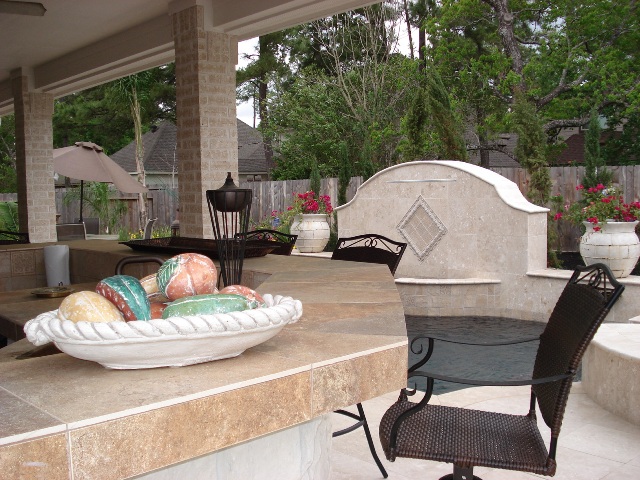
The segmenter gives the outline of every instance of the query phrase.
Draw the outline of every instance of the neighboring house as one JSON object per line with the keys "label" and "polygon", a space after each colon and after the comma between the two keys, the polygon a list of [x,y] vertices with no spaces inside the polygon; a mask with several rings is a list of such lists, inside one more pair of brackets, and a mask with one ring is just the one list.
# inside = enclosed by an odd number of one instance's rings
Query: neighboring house
{"label": "neighboring house", "polygon": [[[584,163],[585,135],[587,130],[583,127],[569,127],[561,129],[558,135],[558,140],[564,142],[566,146],[560,153],[556,161],[552,166],[561,166],[573,164],[579,165]],[[496,151],[489,151],[489,168],[496,167],[521,167],[521,165],[506,154]],[[497,143],[507,151],[513,154],[517,144],[518,134],[499,134]],[[607,132],[603,132],[600,139],[600,144],[603,145],[613,135],[621,134],[617,131],[613,133]],[[471,163],[480,164],[480,153],[474,150],[469,156]]]}
{"label": "neighboring house", "polygon": [[[178,177],[178,166],[179,160],[176,154],[176,142],[177,128],[172,122],[162,122],[142,136],[144,148],[144,159],[146,183],[150,188],[168,188],[177,187]],[[260,132],[238,119],[237,123],[238,139],[238,157],[239,179],[234,179],[237,185],[239,181],[257,181],[266,180],[268,175],[264,150],[264,146]],[[136,173],[135,154],[135,141],[109,156],[128,172],[132,174]]]}
{"label": "neighboring house", "polygon": [[[585,138],[587,129],[583,127],[574,127],[562,129],[559,135],[560,139],[567,145],[560,154],[555,165],[561,166],[575,164],[580,164],[584,163]],[[600,141],[601,146],[605,144],[609,139],[617,137],[621,134],[621,129],[616,129],[614,132],[606,131],[601,134]]]}
{"label": "neighboring house", "polygon": [[269,174],[265,153],[265,147],[261,133],[256,129],[238,119],[237,121],[238,149],[238,164],[240,181],[259,181],[268,180]]}
{"label": "neighboring house", "polygon": [[[519,163],[506,154],[495,150],[489,150],[489,164],[488,168],[499,167],[510,167],[515,168],[522,167]],[[499,134],[496,143],[502,148],[513,155],[517,144],[518,134]],[[480,164],[480,151],[474,151],[469,153],[469,161],[477,165]]]}

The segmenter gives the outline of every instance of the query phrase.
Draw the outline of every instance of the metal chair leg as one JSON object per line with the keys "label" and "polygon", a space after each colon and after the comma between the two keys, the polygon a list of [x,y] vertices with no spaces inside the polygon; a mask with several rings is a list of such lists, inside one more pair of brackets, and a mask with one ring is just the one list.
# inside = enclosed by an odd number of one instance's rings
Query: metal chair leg
{"label": "metal chair leg", "polygon": [[385,469],[377,454],[364,411],[361,403],[357,403],[356,406],[358,410],[358,415],[344,410],[337,410],[333,413],[339,413],[359,421],[356,424],[341,430],[333,432],[332,436],[337,437],[350,432],[360,427],[363,427],[370,451],[375,462],[384,478],[388,478],[388,474]]}
{"label": "metal chair leg", "polygon": [[473,475],[473,467],[461,467],[454,464],[454,470],[453,474],[449,474],[444,476],[439,479],[441,480],[483,480],[479,477]]}

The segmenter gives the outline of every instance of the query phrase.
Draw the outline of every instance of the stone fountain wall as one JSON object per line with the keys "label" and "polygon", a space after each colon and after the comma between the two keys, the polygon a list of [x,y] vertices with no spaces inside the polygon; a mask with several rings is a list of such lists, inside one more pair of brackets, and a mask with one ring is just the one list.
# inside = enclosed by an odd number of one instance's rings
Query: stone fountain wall
{"label": "stone fountain wall", "polygon": [[546,242],[547,210],[531,203],[522,195],[516,184],[494,172],[468,163],[453,161],[418,161],[398,165],[380,172],[361,185],[352,201],[337,209],[339,237],[344,237],[367,233],[378,233],[409,244],[395,275],[406,314],[455,316],[460,315],[499,316],[532,320],[546,320],[570,272],[565,272],[550,278],[541,273],[546,271]]}

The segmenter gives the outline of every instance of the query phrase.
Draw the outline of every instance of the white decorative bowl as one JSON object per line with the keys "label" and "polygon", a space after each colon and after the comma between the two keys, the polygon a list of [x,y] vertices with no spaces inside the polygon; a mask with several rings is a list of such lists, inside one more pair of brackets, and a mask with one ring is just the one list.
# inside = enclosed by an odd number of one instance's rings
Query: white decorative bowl
{"label": "white decorative bowl", "polygon": [[302,315],[302,303],[290,297],[264,294],[267,307],[224,314],[202,315],[143,321],[98,323],[81,321],[76,323],[58,318],[57,311],[46,312],[27,322],[24,328],[28,340],[37,346],[52,342],[62,351],[77,358],[94,361],[108,368],[119,369],[134,369],[189,365],[237,356],[247,349],[271,338],[281,331],[285,325],[296,322]]}

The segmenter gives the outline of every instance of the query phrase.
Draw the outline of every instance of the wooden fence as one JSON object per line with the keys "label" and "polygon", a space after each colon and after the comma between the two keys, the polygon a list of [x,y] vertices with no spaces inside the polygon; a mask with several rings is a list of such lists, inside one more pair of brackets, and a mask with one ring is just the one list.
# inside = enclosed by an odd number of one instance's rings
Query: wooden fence
{"label": "wooden fence", "polygon": [[[240,188],[251,188],[253,192],[252,221],[257,223],[270,216],[272,211],[284,211],[292,202],[294,193],[309,191],[310,180],[290,180],[288,181],[242,182]],[[178,189],[151,190],[148,194],[148,209],[150,218],[157,218],[157,225],[170,225],[178,216]],[[550,175],[553,183],[552,195],[562,195],[566,203],[573,202],[579,199],[580,192],[576,189],[584,175],[584,167],[550,167]],[[613,181],[622,188],[627,202],[640,199],[640,165],[607,167],[613,172]],[[138,213],[137,196],[129,194],[117,193],[113,197],[126,202],[128,209],[121,223],[124,228],[131,231],[138,227]],[[561,222],[557,225],[561,239],[558,248],[567,251],[576,251],[580,234],[579,229],[565,222]],[[79,215],[79,201],[67,204],[63,201],[66,189],[56,189],[56,206],[61,222],[73,222]],[[529,177],[523,168],[493,168],[492,170],[515,182],[526,197],[528,189]],[[320,194],[330,196],[334,207],[337,203],[338,191],[338,182],[336,178],[322,179]],[[363,182],[362,177],[352,177],[347,192],[347,200],[351,200],[357,189]],[[17,200],[17,194],[0,194],[0,201]]]}
{"label": "wooden fence", "polygon": [[[580,183],[585,174],[584,167],[576,167],[550,167],[550,175],[552,183],[552,195],[562,195],[566,203],[577,201],[580,197],[580,193],[576,188]],[[625,201],[630,202],[640,199],[640,165],[630,165],[628,166],[617,166],[607,167],[613,174],[613,182],[621,187],[624,193]],[[517,184],[522,193],[526,196],[528,189],[529,177],[524,169],[520,168],[493,168],[491,169]]]}
{"label": "wooden fence", "polygon": [[[177,218],[178,198],[177,189],[164,189],[162,190],[150,190],[147,195],[147,206],[149,218],[157,218],[156,226],[169,226]],[[138,206],[137,195],[114,192],[112,199],[125,202],[127,210],[120,222],[121,227],[129,231],[135,231],[138,227],[139,210]],[[68,203],[63,200],[67,192],[66,188],[60,188],[55,191],[56,212],[60,214],[59,223],[74,223],[79,217],[79,200],[73,200]],[[0,201],[17,201],[17,194],[0,194]],[[83,212],[84,218],[93,216],[85,204]]]}
{"label": "wooden fence", "polygon": [[[575,188],[580,184],[585,172],[583,167],[573,167],[550,167],[550,174],[552,185],[552,196],[561,195],[566,205],[581,199],[581,192]],[[613,183],[619,185],[623,192],[626,203],[640,200],[640,165],[630,165],[628,166],[612,166],[607,168],[613,173]],[[567,221],[562,220],[553,224],[557,230],[559,238],[554,248],[563,251],[578,251],[581,232],[580,228],[571,224]],[[526,196],[528,191],[529,177],[523,168],[493,168],[492,170],[511,180],[518,185],[521,192]]]}
{"label": "wooden fence", "polygon": [[[253,193],[253,200],[251,214],[252,221],[257,222],[270,216],[273,211],[283,211],[292,204],[295,193],[302,193],[310,190],[310,180],[305,180],[274,181],[256,182],[241,182],[240,188],[251,188]],[[338,182],[337,178],[328,178],[321,181],[320,195],[329,195],[333,206],[337,206],[338,192]],[[347,201],[351,200],[355,194],[358,188],[363,182],[362,177],[352,177],[346,192]]]}

